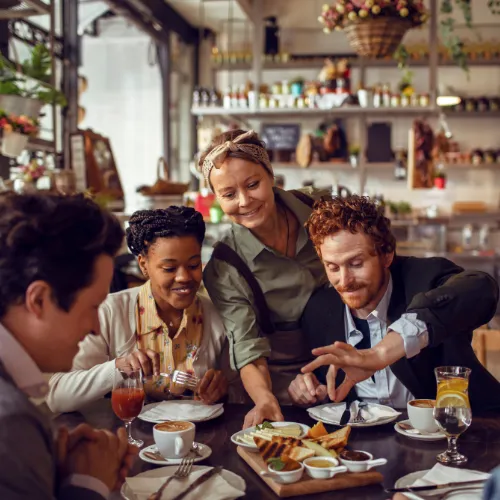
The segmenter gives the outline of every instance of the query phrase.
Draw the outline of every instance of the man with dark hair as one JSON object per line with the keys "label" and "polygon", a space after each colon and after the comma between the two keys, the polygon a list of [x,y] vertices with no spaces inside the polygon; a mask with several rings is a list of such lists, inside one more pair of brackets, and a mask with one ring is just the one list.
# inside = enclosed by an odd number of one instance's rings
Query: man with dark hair
{"label": "man with dark hair", "polygon": [[500,385],[478,361],[471,347],[473,329],[487,323],[495,313],[498,300],[498,285],[489,275],[476,271],[465,271],[444,258],[397,257],[395,253],[396,241],[390,229],[390,221],[378,212],[377,207],[367,198],[354,195],[344,199],[338,198],[316,204],[307,225],[310,237],[325,267],[331,287],[318,290],[311,298],[303,314],[302,327],[317,358],[305,367],[289,387],[289,393],[296,404],[313,404],[329,396],[331,400],[340,401],[353,398],[375,401],[398,408],[405,408],[408,401],[414,398],[436,398],[435,367],[446,365],[466,366],[472,369],[469,392],[472,410],[500,409]]}
{"label": "man with dark hair", "polygon": [[23,195],[8,193],[0,196],[0,498],[10,500],[33,499],[102,500],[123,481],[135,451],[128,444],[124,428],[116,434],[106,431],[97,431],[84,424],[71,432],[62,428],[54,444],[48,420],[30,401],[29,397],[43,397],[48,389],[42,374],[70,369],[80,341],[90,333],[99,334],[98,306],[106,298],[113,272],[113,257],[121,246],[123,235],[120,225],[114,217],[83,196]]}

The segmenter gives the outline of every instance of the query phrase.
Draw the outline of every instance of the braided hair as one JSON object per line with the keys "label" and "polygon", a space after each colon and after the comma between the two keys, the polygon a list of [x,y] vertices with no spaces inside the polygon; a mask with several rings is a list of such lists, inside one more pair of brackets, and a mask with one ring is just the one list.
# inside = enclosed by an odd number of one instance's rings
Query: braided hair
{"label": "braided hair", "polygon": [[155,242],[157,238],[165,238],[189,236],[194,236],[202,246],[205,234],[205,225],[202,215],[192,208],[188,207],[171,206],[165,209],[147,210],[136,211],[129,220],[129,226],[126,231],[126,238],[129,249],[136,257],[140,254],[146,255],[149,247]]}

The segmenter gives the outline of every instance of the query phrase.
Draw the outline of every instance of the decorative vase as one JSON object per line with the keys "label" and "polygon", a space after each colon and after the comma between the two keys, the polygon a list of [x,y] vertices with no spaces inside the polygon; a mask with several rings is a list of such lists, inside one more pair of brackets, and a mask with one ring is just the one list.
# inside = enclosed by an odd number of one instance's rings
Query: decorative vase
{"label": "decorative vase", "polygon": [[13,158],[17,158],[21,154],[25,148],[28,142],[29,136],[13,131],[7,133],[4,129],[2,140],[1,151],[2,155]]}
{"label": "decorative vase", "polygon": [[446,179],[441,177],[438,177],[434,178],[434,186],[439,189],[444,189],[446,186]]}
{"label": "decorative vase", "polygon": [[358,156],[356,155],[350,155],[349,159],[352,168],[357,168],[358,166]]}

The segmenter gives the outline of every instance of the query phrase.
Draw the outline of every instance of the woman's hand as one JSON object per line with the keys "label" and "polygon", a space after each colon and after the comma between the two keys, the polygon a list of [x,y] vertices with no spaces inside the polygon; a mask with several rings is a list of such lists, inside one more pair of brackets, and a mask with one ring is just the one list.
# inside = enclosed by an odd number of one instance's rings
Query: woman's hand
{"label": "woman's hand", "polygon": [[159,353],[149,349],[145,350],[137,350],[125,356],[116,359],[115,364],[116,368],[123,371],[129,371],[141,369],[144,376],[155,375],[160,375],[160,358]]}
{"label": "woman's hand", "polygon": [[204,403],[209,405],[215,403],[221,399],[227,394],[228,386],[228,381],[224,374],[219,370],[209,369],[205,374],[199,384],[198,390],[197,392],[200,400]]}
{"label": "woman's hand", "polygon": [[265,400],[261,403],[257,404],[252,410],[247,413],[244,420],[243,429],[260,424],[265,420],[276,422],[279,421],[284,421],[280,406],[276,398],[273,396],[270,398]]}

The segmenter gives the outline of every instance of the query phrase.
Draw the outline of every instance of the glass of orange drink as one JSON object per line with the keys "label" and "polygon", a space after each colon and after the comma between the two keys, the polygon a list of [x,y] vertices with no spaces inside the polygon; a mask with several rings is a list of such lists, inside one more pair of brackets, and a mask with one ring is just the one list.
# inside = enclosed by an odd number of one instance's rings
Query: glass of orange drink
{"label": "glass of orange drink", "polygon": [[434,417],[441,430],[445,433],[448,439],[448,449],[437,456],[438,462],[445,464],[461,464],[467,462],[467,457],[459,453],[457,447],[457,439],[471,424],[472,416],[468,393],[469,379],[471,371],[469,368],[456,366],[443,366],[435,369],[435,374],[437,382],[437,389],[436,402],[434,410]]}

